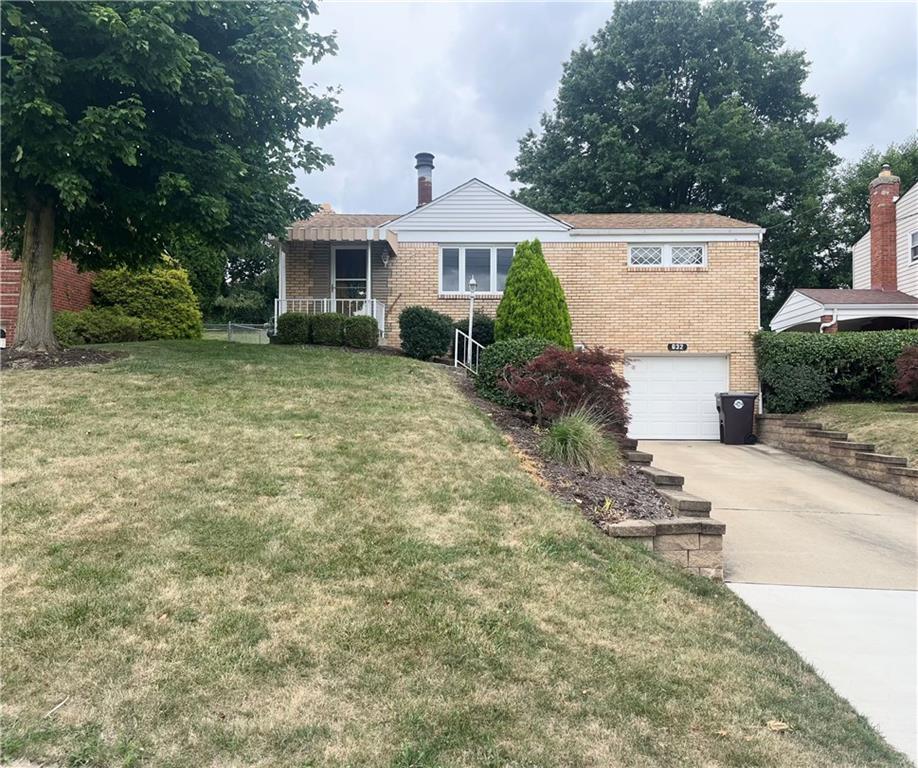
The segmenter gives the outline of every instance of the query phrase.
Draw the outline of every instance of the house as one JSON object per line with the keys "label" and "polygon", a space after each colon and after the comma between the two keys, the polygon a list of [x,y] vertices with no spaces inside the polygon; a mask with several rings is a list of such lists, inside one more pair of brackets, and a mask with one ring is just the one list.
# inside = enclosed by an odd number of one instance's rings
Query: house
{"label": "house", "polygon": [[880,173],[869,185],[870,229],[852,248],[853,289],[795,289],[773,318],[770,326],[775,332],[784,330],[831,332],[839,330],[881,330],[918,327],[918,185],[914,185],[905,195],[899,196],[900,179],[893,175],[889,165],[884,164]]}
{"label": "house", "polygon": [[468,315],[470,277],[477,282],[476,308],[494,315],[517,242],[540,238],[548,263],[561,282],[567,296],[575,343],[621,350],[627,355],[626,375],[631,384],[632,436],[638,438],[717,439],[719,434],[714,392],[729,390],[759,391],[751,336],[759,327],[759,247],[763,231],[758,226],[716,214],[627,213],[546,215],[475,178],[435,198],[432,191],[433,154],[417,154],[418,206],[403,214],[342,214],[325,207],[308,220],[295,222],[282,246],[277,313],[333,311],[370,314],[377,319],[385,345],[399,345],[398,315],[406,306],[424,305],[459,319]]}
{"label": "house", "polygon": [[[79,272],[75,264],[66,258],[54,259],[52,276],[53,284],[53,308],[54,312],[66,310],[78,311],[89,307],[91,303],[91,289],[94,273]],[[21,285],[21,263],[13,259],[9,251],[0,251],[0,328],[5,345],[10,346],[15,342],[15,333],[18,314]]]}

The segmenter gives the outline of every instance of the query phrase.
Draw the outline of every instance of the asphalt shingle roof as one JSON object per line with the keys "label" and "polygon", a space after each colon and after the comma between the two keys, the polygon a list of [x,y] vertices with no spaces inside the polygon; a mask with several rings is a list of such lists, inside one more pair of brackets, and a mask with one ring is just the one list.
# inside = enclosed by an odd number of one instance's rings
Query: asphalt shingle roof
{"label": "asphalt shingle roof", "polygon": [[719,214],[704,213],[575,213],[573,214],[552,214],[553,217],[570,224],[576,229],[618,229],[713,228],[757,228],[757,225]]}
{"label": "asphalt shingle roof", "polygon": [[814,300],[827,305],[846,304],[918,304],[918,298],[899,291],[888,291],[869,289],[826,289],[796,288],[798,292]]}

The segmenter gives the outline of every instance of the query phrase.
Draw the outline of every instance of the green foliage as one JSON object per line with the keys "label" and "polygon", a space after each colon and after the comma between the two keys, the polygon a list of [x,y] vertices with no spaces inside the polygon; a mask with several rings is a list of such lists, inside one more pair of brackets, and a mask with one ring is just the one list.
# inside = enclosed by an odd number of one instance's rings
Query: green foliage
{"label": "green foliage", "polygon": [[209,317],[211,322],[232,322],[258,324],[266,322],[271,315],[271,311],[266,305],[263,294],[256,290],[233,289],[227,296],[218,296],[213,302]]}
{"label": "green foliage", "polygon": [[213,247],[197,236],[184,234],[173,239],[169,246],[169,253],[175,261],[187,271],[192,289],[198,301],[199,308],[204,317],[212,317],[214,305],[223,283],[226,264],[226,255],[222,249]]}
{"label": "green foliage", "polygon": [[136,341],[141,338],[141,322],[139,318],[133,317],[116,307],[90,307],[79,312],[65,311],[55,313],[54,320],[55,335],[60,343],[66,346],[100,343],[110,343]]}
{"label": "green foliage", "polygon": [[524,337],[497,341],[482,351],[479,362],[478,373],[475,379],[476,390],[482,396],[494,402],[522,410],[526,405],[503,388],[507,381],[505,373],[508,366],[521,367],[542,354],[553,343],[545,339],[533,337]]}
{"label": "green foliage", "polygon": [[350,347],[370,349],[378,346],[379,338],[379,327],[375,318],[366,316],[351,316],[344,321],[343,334],[344,344]]}
{"label": "green foliage", "polygon": [[526,204],[547,212],[662,211],[712,210],[769,227],[762,253],[762,299],[765,306],[775,294],[787,297],[786,283],[818,286],[838,276],[840,254],[831,249],[823,262],[824,247],[834,236],[826,223],[823,204],[836,158],[830,148],[845,134],[844,126],[831,119],[819,120],[815,98],[802,91],[808,68],[803,52],[786,49],[772,4],[749,0],[730,2],[646,2],[625,0],[615,4],[610,20],[566,62],[552,113],[542,116],[540,134],[530,131],[521,139],[513,179],[523,184],[517,195]]}
{"label": "green foliage", "polygon": [[344,343],[343,335],[345,316],[339,313],[324,313],[311,316],[311,339],[312,343],[323,345],[339,346]]}
{"label": "green foliage", "polygon": [[596,471],[613,472],[617,474],[621,466],[621,454],[617,442],[606,435],[602,418],[596,415],[587,408],[580,408],[554,421],[545,431],[540,444],[541,452],[549,458],[579,469],[592,472]]}
{"label": "green foliage", "polygon": [[55,246],[85,268],[105,268],[115,263],[129,266],[156,261],[176,234],[195,236],[215,246],[256,240],[270,233],[282,236],[289,221],[311,210],[295,188],[295,171],[321,169],[331,160],[308,139],[306,129],[326,126],[339,112],[334,93],[317,91],[301,70],[337,50],[334,38],[309,31],[309,20],[318,10],[311,0],[286,3],[4,3],[2,9],[3,61],[0,165],[4,235],[15,247],[21,239],[25,210],[35,196],[53,205],[58,221]]}
{"label": "green foliage", "polygon": [[895,364],[896,368],[895,388],[897,393],[910,399],[918,400],[918,345],[906,347],[898,357]]}
{"label": "green foliage", "polygon": [[426,307],[418,306],[406,307],[400,314],[399,319],[401,346],[405,353],[414,358],[425,360],[446,355],[454,338],[453,319]]}
{"label": "green foliage", "polygon": [[273,315],[273,303],[277,293],[278,278],[276,245],[261,241],[232,246],[227,251],[226,277],[221,296],[214,302],[213,315],[215,319],[225,321],[238,320],[242,322],[264,322]]}
{"label": "green foliage", "polygon": [[167,262],[162,266],[149,270],[130,270],[123,268],[100,271],[93,282],[93,303],[100,307],[115,307],[141,321],[141,340],[156,339],[200,338],[202,334],[202,317],[186,271]]}
{"label": "green foliage", "polygon": [[563,348],[572,349],[571,322],[564,293],[559,281],[545,261],[540,240],[519,242],[509,270],[503,295],[496,312],[494,332],[496,341],[531,336],[546,339]]}
{"label": "green foliage", "polygon": [[[472,336],[474,340],[483,346],[488,346],[494,342],[494,319],[489,316],[479,312],[474,312],[473,319]],[[468,318],[454,322],[453,327],[460,330],[464,333],[468,334]]]}
{"label": "green foliage", "polygon": [[278,318],[277,325],[276,343],[301,345],[310,343],[311,317],[303,313],[290,312],[282,315]]}
{"label": "green foliage", "polygon": [[755,335],[755,347],[759,372],[763,382],[766,409],[773,412],[792,412],[829,400],[883,400],[893,396],[896,360],[907,346],[918,344],[918,331],[843,332],[828,334],[793,332],[775,333],[763,331]]}

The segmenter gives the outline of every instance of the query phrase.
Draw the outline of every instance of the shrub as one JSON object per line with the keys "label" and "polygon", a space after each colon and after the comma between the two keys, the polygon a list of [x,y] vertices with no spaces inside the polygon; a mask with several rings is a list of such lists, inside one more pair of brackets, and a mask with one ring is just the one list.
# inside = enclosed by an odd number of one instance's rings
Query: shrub
{"label": "shrub", "polygon": [[338,346],[344,343],[343,333],[345,316],[339,313],[323,313],[312,316],[311,321],[311,341],[316,344]]}
{"label": "shrub", "polygon": [[379,338],[379,327],[375,318],[367,316],[351,316],[344,321],[343,334],[344,343],[349,347],[369,349],[378,346]]}
{"label": "shrub", "polygon": [[285,344],[295,344],[300,345],[310,343],[310,335],[311,321],[310,316],[302,313],[297,313],[289,312],[278,317],[277,326],[276,343]]}
{"label": "shrub", "polygon": [[607,430],[620,435],[626,434],[628,425],[628,411],[625,395],[628,385],[622,374],[614,367],[623,365],[623,357],[598,348],[571,351],[551,346],[537,357],[522,365],[512,365],[507,369],[501,386],[535,415],[537,422],[551,421],[579,409],[588,408]]}
{"label": "shrub", "polygon": [[603,418],[587,408],[579,408],[559,418],[547,429],[541,441],[540,449],[546,457],[583,470],[592,471],[598,470],[618,473],[621,466],[621,455],[617,442],[605,435]]}
{"label": "shrub", "polygon": [[906,347],[896,360],[896,372],[895,384],[896,392],[911,399],[918,399],[918,345]]}
{"label": "shrub", "polygon": [[545,339],[566,349],[572,349],[571,322],[563,290],[559,281],[545,261],[540,241],[536,239],[530,242],[526,241],[518,245],[508,273],[502,298],[497,309],[494,329],[496,341],[531,336]]}
{"label": "shrub", "polygon": [[59,342],[65,346],[85,344],[137,341],[141,336],[141,322],[138,318],[127,315],[118,308],[106,307],[91,307],[78,312],[64,311],[56,313],[54,319],[54,332]]}
{"label": "shrub", "polygon": [[[473,316],[472,335],[473,339],[484,347],[490,346],[494,341],[494,320],[490,317],[482,313],[475,312]],[[468,318],[454,322],[452,327],[468,334]]]}
{"label": "shrub", "polygon": [[174,266],[169,262],[153,270],[130,271],[125,268],[106,270],[98,273],[93,283],[93,303],[100,307],[118,307],[126,314],[140,319],[141,339],[165,339],[200,338],[203,330],[202,316],[185,270]]}
{"label": "shrub", "polygon": [[259,324],[265,322],[270,314],[266,307],[263,294],[257,291],[245,289],[234,289],[229,295],[216,297],[212,303],[210,319],[215,322],[232,322],[254,324]]}
{"label": "shrub", "polygon": [[526,405],[509,393],[501,386],[505,379],[505,369],[509,366],[522,366],[541,354],[552,344],[548,340],[532,337],[516,338],[496,342],[482,351],[479,362],[478,372],[475,382],[476,389],[480,395],[501,405],[523,409]]}
{"label": "shrub", "polygon": [[[844,332],[825,334],[790,332],[777,333],[761,331],[754,338],[759,374],[762,379],[765,407],[772,412],[794,412],[803,401],[809,406],[832,399],[881,400],[891,398],[895,392],[896,361],[906,347],[918,344],[918,331]],[[807,390],[802,393],[796,392],[801,387]]]}
{"label": "shrub", "polygon": [[446,355],[450,347],[454,334],[453,322],[452,318],[428,308],[420,306],[411,306],[403,310],[399,317],[401,348],[410,356],[418,359],[425,360]]}

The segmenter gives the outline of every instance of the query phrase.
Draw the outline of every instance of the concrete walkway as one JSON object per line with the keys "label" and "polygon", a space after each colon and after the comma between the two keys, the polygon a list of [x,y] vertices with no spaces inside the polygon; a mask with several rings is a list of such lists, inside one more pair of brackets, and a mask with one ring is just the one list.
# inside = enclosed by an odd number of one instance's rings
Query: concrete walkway
{"label": "concrete walkway", "polygon": [[641,441],[640,448],[653,453],[655,466],[685,475],[685,491],[712,500],[712,516],[728,524],[724,541],[725,575],[732,589],[859,711],[865,715],[892,744],[918,762],[918,591],[918,504],[829,469],[766,446],[728,446],[710,442]]}

